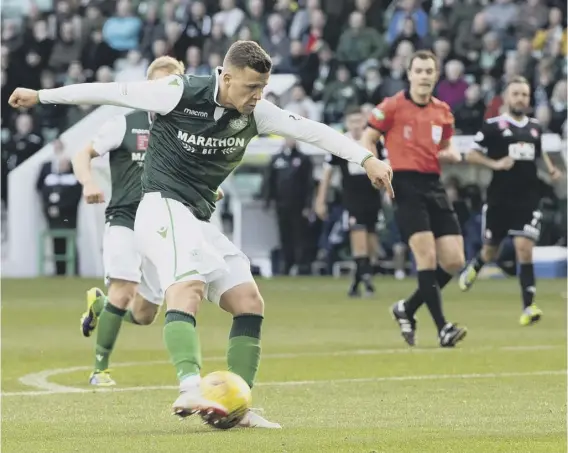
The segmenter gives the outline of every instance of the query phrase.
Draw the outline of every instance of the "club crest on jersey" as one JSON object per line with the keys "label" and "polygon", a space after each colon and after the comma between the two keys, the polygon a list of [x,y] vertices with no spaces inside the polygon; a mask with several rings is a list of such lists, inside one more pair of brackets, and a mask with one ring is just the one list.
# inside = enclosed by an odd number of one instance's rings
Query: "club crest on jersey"
{"label": "club crest on jersey", "polygon": [[532,127],[530,134],[531,132],[531,134],[534,138],[538,138],[539,134],[537,129],[533,128]]}
{"label": "club crest on jersey", "polygon": [[441,142],[442,138],[442,127],[437,125],[432,125],[432,139],[435,144],[439,144]]}
{"label": "club crest on jersey", "polygon": [[248,124],[248,116],[243,114],[239,117],[233,119],[229,121],[229,127],[234,130],[239,131],[245,128]]}

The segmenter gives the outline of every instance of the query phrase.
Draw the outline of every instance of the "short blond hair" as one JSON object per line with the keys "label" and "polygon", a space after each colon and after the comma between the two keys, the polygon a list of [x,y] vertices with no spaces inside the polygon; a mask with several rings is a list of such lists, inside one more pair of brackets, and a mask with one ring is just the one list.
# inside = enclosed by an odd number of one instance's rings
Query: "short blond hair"
{"label": "short blond hair", "polygon": [[170,56],[162,56],[155,59],[148,67],[146,75],[148,80],[156,70],[163,70],[168,72],[172,74],[184,74],[185,70],[185,67],[183,63]]}

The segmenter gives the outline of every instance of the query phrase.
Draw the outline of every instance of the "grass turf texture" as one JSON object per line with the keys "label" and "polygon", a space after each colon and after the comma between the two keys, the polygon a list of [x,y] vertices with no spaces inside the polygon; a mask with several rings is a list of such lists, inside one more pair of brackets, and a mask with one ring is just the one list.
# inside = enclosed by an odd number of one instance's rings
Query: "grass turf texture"
{"label": "grass turf texture", "polygon": [[[467,294],[460,293],[454,281],[444,292],[447,317],[469,326],[469,336],[455,350],[438,349],[434,329],[425,307],[419,313],[418,348],[408,350],[387,310],[394,301],[412,292],[415,282],[378,279],[376,299],[349,300],[345,295],[347,280],[299,278],[259,282],[267,305],[263,336],[263,358],[252,406],[264,408],[266,417],[283,424],[283,431],[246,430],[214,431],[193,419],[179,421],[170,415],[170,407],[177,394],[175,372],[168,364],[161,336],[163,312],[152,327],[124,325],[110,367],[121,391],[96,393],[86,385],[93,359],[94,342],[79,335],[79,318],[85,306],[84,291],[100,281],[74,279],[2,280],[2,453],[83,452],[86,447],[116,453],[191,451],[221,453],[258,452],[466,453],[503,452],[560,453],[565,451],[566,397],[566,321],[565,280],[539,282],[536,301],[545,312],[540,324],[522,329],[518,324],[521,302],[516,279],[481,281]],[[230,316],[206,303],[197,319],[205,360],[204,372],[225,368],[225,350],[231,322]],[[20,383],[20,377],[45,370],[84,366],[79,370],[66,372],[47,378],[53,384],[82,389],[86,393],[28,394],[42,390]]]}

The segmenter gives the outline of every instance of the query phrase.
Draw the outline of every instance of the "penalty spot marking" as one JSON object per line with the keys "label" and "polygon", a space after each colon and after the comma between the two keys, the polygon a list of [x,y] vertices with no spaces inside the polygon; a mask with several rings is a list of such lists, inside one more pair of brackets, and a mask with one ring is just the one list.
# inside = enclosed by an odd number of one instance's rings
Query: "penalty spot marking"
{"label": "penalty spot marking", "polygon": [[[483,373],[460,374],[423,375],[407,376],[394,376],[370,378],[358,378],[326,380],[316,380],[261,382],[255,385],[263,387],[291,387],[300,386],[363,383],[390,382],[439,380],[460,379],[461,380],[506,378],[536,376],[543,376],[566,375],[566,370],[542,370],[544,371],[524,372]],[[60,386],[73,391],[66,391],[62,390],[56,391],[34,391],[12,392],[3,393],[3,396],[35,396],[76,393],[106,393],[144,391],[173,390],[178,390],[180,386],[148,386],[116,388],[94,388],[90,389],[66,387]]]}

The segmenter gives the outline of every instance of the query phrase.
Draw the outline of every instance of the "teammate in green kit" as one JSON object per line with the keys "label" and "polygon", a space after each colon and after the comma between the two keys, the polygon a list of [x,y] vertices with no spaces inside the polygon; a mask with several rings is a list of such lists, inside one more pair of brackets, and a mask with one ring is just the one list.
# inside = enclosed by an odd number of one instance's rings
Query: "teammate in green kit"
{"label": "teammate in green kit", "polygon": [[201,351],[196,330],[196,316],[203,297],[218,305],[233,316],[228,352],[228,368],[253,386],[260,361],[260,337],[265,303],[250,272],[250,263],[244,254],[208,221],[214,209],[217,189],[240,162],[250,139],[259,134],[276,134],[313,144],[351,162],[362,165],[374,186],[385,187],[392,197],[391,168],[355,142],[326,126],[281,109],[262,98],[262,92],[268,82],[272,64],[266,52],[252,41],[237,41],[228,50],[221,68],[217,68],[211,76],[169,76],[159,80],[128,83],[82,84],[39,91],[17,88],[8,101],[12,107],[30,107],[38,103],[117,105],[158,113],[152,124],[142,179],[143,196],[136,213],[135,236],[143,257],[156,269],[160,286],[165,292],[166,308],[164,341],[180,382],[180,392],[173,405],[173,412],[182,417],[196,413],[227,415],[226,408],[203,397],[200,388]]}

